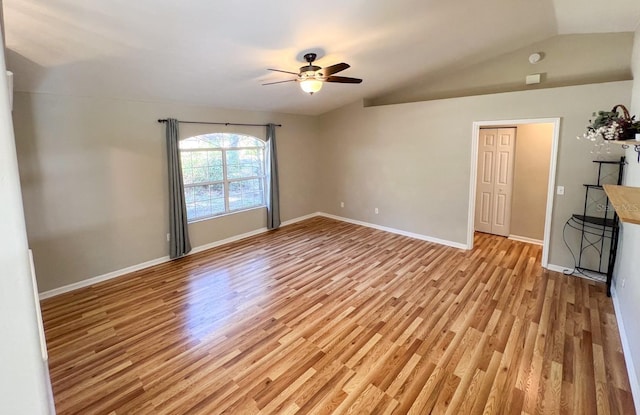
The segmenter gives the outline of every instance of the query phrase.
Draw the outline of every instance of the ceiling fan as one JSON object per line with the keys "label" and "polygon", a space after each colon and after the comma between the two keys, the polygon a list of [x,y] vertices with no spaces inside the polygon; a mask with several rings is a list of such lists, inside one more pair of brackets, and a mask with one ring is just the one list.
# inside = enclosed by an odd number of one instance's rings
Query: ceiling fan
{"label": "ceiling fan", "polygon": [[296,75],[296,78],[282,81],[272,82],[261,84],[264,85],[270,85],[289,82],[299,82],[302,90],[312,95],[317,92],[322,88],[324,82],[347,83],[358,84],[362,82],[362,79],[333,75],[347,69],[351,66],[343,62],[323,68],[312,64],[318,56],[314,53],[308,53],[303,56],[309,65],[301,66],[299,73],[275,69],[267,69],[273,71]]}

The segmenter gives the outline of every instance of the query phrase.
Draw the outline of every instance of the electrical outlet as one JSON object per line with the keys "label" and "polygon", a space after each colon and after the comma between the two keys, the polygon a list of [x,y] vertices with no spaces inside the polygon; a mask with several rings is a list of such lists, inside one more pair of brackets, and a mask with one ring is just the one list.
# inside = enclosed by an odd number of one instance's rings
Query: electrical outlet
{"label": "electrical outlet", "polygon": [[170,242],[170,233],[168,233],[167,232],[166,237],[167,242]]}
{"label": "electrical outlet", "polygon": [[564,195],[565,191],[565,190],[564,186],[557,186],[557,194],[560,195]]}
{"label": "electrical outlet", "polygon": [[379,214],[379,209],[376,207],[374,210],[375,215],[376,214]]}
{"label": "electrical outlet", "polygon": [[624,288],[625,287],[626,279],[623,279],[621,284],[621,288]]}
{"label": "electrical outlet", "polygon": [[343,208],[345,207],[345,203],[344,202],[340,202],[340,207]]}

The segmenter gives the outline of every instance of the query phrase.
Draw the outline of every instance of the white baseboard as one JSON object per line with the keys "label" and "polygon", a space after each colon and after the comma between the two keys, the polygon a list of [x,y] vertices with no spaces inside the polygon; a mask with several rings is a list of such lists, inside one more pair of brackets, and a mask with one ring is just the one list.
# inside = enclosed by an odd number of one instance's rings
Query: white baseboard
{"label": "white baseboard", "polygon": [[[43,292],[39,294],[39,299],[42,300],[112,279],[153,266],[165,263],[171,260],[168,255],[160,258],[155,259],[84,280],[48,291]],[[461,249],[468,249],[467,245],[455,242],[449,241],[387,227],[320,212],[310,214],[282,222],[281,226],[285,226],[318,216],[321,216],[358,225],[376,229],[413,238]],[[187,255],[193,254],[217,247],[263,233],[268,232],[268,228],[261,228],[249,232],[234,236],[207,244],[195,247]]]}
{"label": "white baseboard", "polygon": [[540,240],[522,236],[514,235],[510,235],[509,234],[508,239],[516,241],[534,244],[538,245],[543,246],[543,240]]}
{"label": "white baseboard", "polygon": [[612,299],[614,307],[616,319],[621,340],[622,347],[633,399],[634,401],[636,413],[640,414],[640,383],[635,371],[635,366],[632,357],[631,349],[622,318],[621,317],[621,311],[615,287],[613,284],[611,289],[612,293]]}
{"label": "white baseboard", "polygon": [[[193,254],[217,247],[237,241],[249,237],[264,233],[269,230],[265,227],[252,231],[243,234],[237,235],[221,240],[215,241],[211,243],[199,246],[192,249],[189,254]],[[289,225],[308,219],[319,216],[319,212],[316,212],[311,214],[295,218],[291,220],[285,221],[281,223],[281,227]]]}
{"label": "white baseboard", "polygon": [[361,221],[338,216],[322,212],[317,215],[329,218],[345,222],[380,230],[421,240],[438,244],[466,250],[469,249],[466,244],[445,240],[424,235],[405,231],[397,229],[379,225]]}
{"label": "white baseboard", "polygon": [[[589,271],[583,271],[582,273],[568,274],[564,275],[569,275],[575,277],[597,282],[604,283],[607,278],[601,274],[596,273]],[[565,273],[565,271],[573,271],[573,267],[565,267],[557,265],[552,264],[548,264],[545,268],[549,270],[561,273]]]}
{"label": "white baseboard", "polygon": [[551,271],[558,272],[562,273],[567,270],[569,270],[572,268],[551,264],[547,264],[547,265],[545,268]]}
{"label": "white baseboard", "polygon": [[104,274],[67,285],[47,291],[39,293],[39,299],[42,300],[82,288],[84,288],[105,281],[133,272],[146,268],[164,263],[170,260],[169,256],[155,259],[128,267]]}
{"label": "white baseboard", "polygon": [[[168,255],[160,258],[155,259],[104,274],[44,292],[39,293],[39,299],[42,300],[82,288],[86,287],[150,267],[165,263],[171,260]],[[190,255],[233,242],[249,237],[257,235],[269,231],[266,227],[252,231],[193,248],[187,255]],[[320,215],[316,212],[311,214],[292,219],[281,223],[281,226],[285,226],[305,220]]]}

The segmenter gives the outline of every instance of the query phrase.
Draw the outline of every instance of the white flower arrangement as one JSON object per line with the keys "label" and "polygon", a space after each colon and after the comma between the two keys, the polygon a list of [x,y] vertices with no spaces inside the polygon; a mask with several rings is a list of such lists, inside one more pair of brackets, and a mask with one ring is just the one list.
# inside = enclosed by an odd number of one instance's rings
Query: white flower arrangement
{"label": "white flower arrangement", "polygon": [[[640,133],[640,121],[637,121],[634,116],[630,116],[628,110],[622,105],[617,105],[610,111],[599,111],[597,115],[594,121],[591,120],[586,132],[581,136],[576,137],[580,140],[583,139],[594,143],[594,148],[590,153],[599,155],[603,153],[611,153],[609,142],[614,140],[618,141],[625,140],[631,140],[635,138],[636,134]],[[622,115],[617,111],[622,109]]]}
{"label": "white flower arrangement", "polygon": [[[635,120],[635,116],[631,116],[624,105],[615,105],[611,111],[599,111],[594,121],[589,121],[591,124],[587,127],[587,131],[582,137],[591,141],[596,141],[599,135],[605,140],[627,140],[634,139],[636,134],[640,132],[640,121]],[[622,115],[618,112],[619,108],[622,112]]]}
{"label": "white flower arrangement", "polygon": [[620,131],[620,127],[618,123],[614,121],[609,125],[601,126],[597,128],[588,128],[582,137],[578,137],[578,139],[584,138],[590,141],[594,142],[598,140],[598,138],[602,138],[605,140],[615,140],[621,135]]}

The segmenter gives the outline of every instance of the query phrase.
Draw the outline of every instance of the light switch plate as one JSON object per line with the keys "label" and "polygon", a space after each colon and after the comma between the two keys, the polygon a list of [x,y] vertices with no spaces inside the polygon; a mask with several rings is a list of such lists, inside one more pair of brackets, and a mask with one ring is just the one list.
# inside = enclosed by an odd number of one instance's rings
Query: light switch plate
{"label": "light switch plate", "polygon": [[564,195],[565,191],[565,190],[564,186],[557,186],[557,195]]}

